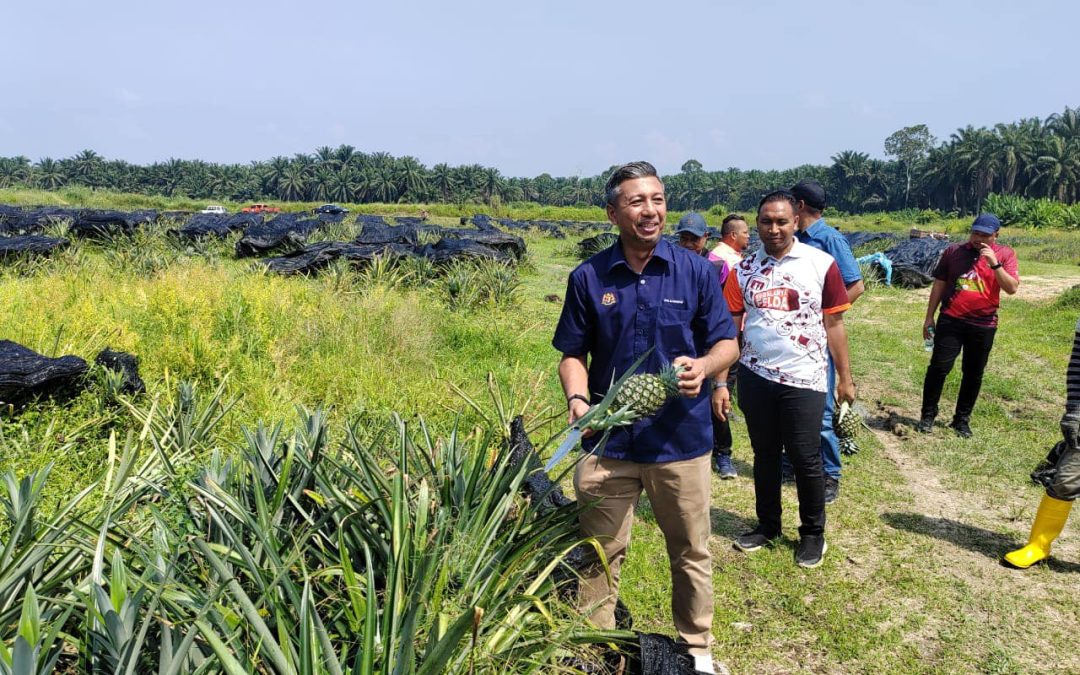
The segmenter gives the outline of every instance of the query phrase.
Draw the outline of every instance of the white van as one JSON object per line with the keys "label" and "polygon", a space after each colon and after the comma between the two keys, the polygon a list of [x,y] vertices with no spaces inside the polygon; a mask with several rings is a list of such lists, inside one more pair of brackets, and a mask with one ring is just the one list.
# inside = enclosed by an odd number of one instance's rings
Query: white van
{"label": "white van", "polygon": [[223,206],[219,205],[208,205],[199,213],[208,214],[227,214],[227,210]]}

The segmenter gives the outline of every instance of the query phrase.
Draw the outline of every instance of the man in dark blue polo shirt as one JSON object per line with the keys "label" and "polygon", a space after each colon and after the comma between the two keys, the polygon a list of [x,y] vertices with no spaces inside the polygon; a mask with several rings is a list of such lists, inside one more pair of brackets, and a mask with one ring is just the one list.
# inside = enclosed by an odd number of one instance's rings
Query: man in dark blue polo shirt
{"label": "man in dark blue polo shirt", "polygon": [[[801,242],[828,253],[835,259],[847,291],[848,302],[852,304],[864,291],[864,284],[860,268],[846,239],[840,232],[826,223],[821,214],[826,206],[826,191],[819,182],[811,180],[802,180],[790,189],[798,202],[799,225],[795,237]],[[825,504],[831,504],[838,498],[841,474],[841,456],[833,422],[835,403],[836,377],[835,368],[830,355],[828,365],[828,390],[821,430],[821,451],[825,480]]]}
{"label": "man in dark blue polo shirt", "polygon": [[[582,263],[570,275],[565,302],[552,345],[563,354],[558,370],[573,423],[641,356],[652,349],[639,371],[657,373],[667,362],[686,366],[679,383],[681,396],[669,402],[654,416],[614,431],[600,455],[588,455],[577,464],[574,482],[579,502],[596,504],[581,515],[582,535],[598,537],[607,558],[613,582],[609,587],[604,569],[596,563],[583,573],[578,605],[602,628],[613,628],[620,566],[625,557],[635,505],[642,490],[646,491],[658,524],[665,537],[672,576],[672,614],[680,639],[686,642],[700,672],[713,672],[711,656],[713,605],[711,556],[708,548],[712,433],[710,382],[713,376],[729,367],[737,357],[736,332],[713,266],[705,259],[662,239],[666,216],[665,188],[650,163],[636,162],[617,168],[606,185],[608,219],[620,229],[618,242]],[[583,441],[586,450],[593,449],[596,437]]]}

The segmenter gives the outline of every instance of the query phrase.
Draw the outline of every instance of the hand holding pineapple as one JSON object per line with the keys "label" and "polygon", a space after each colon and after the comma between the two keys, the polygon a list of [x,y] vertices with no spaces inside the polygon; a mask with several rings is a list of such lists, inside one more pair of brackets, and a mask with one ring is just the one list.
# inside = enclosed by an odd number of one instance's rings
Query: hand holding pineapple
{"label": "hand holding pineapple", "polygon": [[852,403],[856,397],[856,386],[854,382],[850,377],[846,378],[842,378],[838,376],[836,384],[836,400],[841,403]]}
{"label": "hand holding pineapple", "polygon": [[678,375],[678,393],[684,397],[693,398],[698,396],[706,377],[706,372],[704,359],[697,359],[686,356],[679,356],[674,359],[673,366],[684,368]]}

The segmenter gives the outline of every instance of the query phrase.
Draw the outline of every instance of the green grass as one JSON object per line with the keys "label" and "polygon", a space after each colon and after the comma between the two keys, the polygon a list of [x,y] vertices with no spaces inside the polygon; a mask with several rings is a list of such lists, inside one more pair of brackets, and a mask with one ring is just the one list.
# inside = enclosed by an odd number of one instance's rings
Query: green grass
{"label": "green grass", "polygon": [[[741,421],[734,424],[739,480],[714,483],[713,514],[717,656],[735,671],[894,672],[1077,670],[1071,627],[1080,612],[1075,586],[1079,561],[1076,520],[1065,529],[1059,563],[1022,573],[997,568],[995,558],[1024,536],[1040,494],[1026,475],[1055,439],[1064,391],[1064,367],[1080,302],[1077,291],[1048,293],[1022,281],[1020,293],[1003,304],[998,335],[974,418],[975,439],[963,442],[941,427],[932,436],[880,437],[864,434],[861,453],[846,461],[841,500],[829,508],[829,551],[822,569],[805,572],[793,566],[796,504],[793,490],[785,488],[786,540],[751,557],[732,550],[731,539],[754,522],[750,448]],[[476,399],[485,395],[487,373],[527,405],[540,442],[556,430],[563,407],[550,340],[575,255],[576,237],[558,241],[529,233],[529,253],[512,303],[454,310],[437,285],[359,286],[348,270],[315,278],[270,276],[252,262],[232,260],[228,242],[204,248],[172,249],[156,237],[122,261],[112,246],[80,242],[48,263],[0,265],[0,335],[47,354],[74,354],[90,359],[105,345],[138,354],[151,399],[172,400],[177,382],[189,379],[208,392],[221,381],[238,402],[223,421],[217,444],[228,453],[242,442],[241,426],[294,419],[296,404],[325,406],[335,431],[356,419],[386,419],[392,411],[423,415],[437,433],[447,433],[459,415],[465,429],[481,422],[451,390],[454,383]],[[873,416],[916,417],[927,356],[920,343],[926,293],[872,285],[847,318],[860,399]],[[136,421],[94,389],[65,404],[47,403],[0,421],[4,437],[0,467],[22,475],[54,461],[48,492],[51,503],[78,490],[105,462],[108,433],[137,429]],[[636,629],[670,633],[670,591],[662,539],[644,499],[623,575],[623,598],[634,613]],[[1049,280],[1079,278],[1080,238],[1072,233],[1007,229],[1001,236],[1019,252],[1022,273]],[[74,190],[55,193],[0,193],[5,203],[41,203],[44,195],[100,207],[196,208],[202,203],[134,198]],[[963,237],[969,222],[956,219],[917,224],[879,215],[836,219],[843,229],[938,229]],[[516,218],[602,219],[601,210],[501,209]],[[430,211],[442,221],[491,209],[473,205]],[[364,212],[412,214],[420,205],[364,205]],[[943,396],[943,411],[955,400],[959,372],[953,372]],[[914,478],[933,479],[920,490]]]}

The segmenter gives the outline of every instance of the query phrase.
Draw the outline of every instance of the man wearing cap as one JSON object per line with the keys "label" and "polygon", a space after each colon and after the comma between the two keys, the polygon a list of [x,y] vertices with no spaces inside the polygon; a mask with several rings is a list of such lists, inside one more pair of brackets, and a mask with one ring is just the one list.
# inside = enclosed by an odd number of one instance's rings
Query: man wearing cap
{"label": "man wearing cap", "polygon": [[[734,383],[734,366],[727,379],[722,381],[714,380],[712,384],[713,389],[712,400],[713,444],[712,455],[714,471],[723,479],[732,479],[738,476],[732,461],[732,437],[728,415],[731,410],[731,398],[729,392]],[[718,271],[719,281],[722,288],[730,271],[734,265],[723,258],[715,256],[706,249],[709,236],[704,218],[697,212],[687,212],[679,221],[674,233],[678,236],[680,246],[707,258]]]}
{"label": "man wearing cap", "polygon": [[[924,381],[920,420],[915,428],[922,433],[931,433],[944,383],[958,355],[963,351],[961,383],[951,427],[960,437],[971,438],[970,417],[981,386],[982,378],[997,328],[1000,293],[1015,294],[1019,285],[1018,263],[1014,250],[997,242],[1001,222],[993,213],[983,213],[974,220],[968,241],[962,244],[954,244],[944,251],[935,271],[923,327],[923,339],[934,339],[934,348]],[[941,310],[936,323],[934,317],[940,305]]]}
{"label": "man wearing cap", "polygon": [[[799,221],[796,236],[799,241],[829,254],[835,259],[847,292],[849,304],[853,304],[864,291],[864,285],[860,268],[845,237],[825,222],[822,213],[826,206],[826,191],[819,182],[811,180],[802,180],[790,189],[798,203],[798,213]],[[825,480],[825,504],[831,504],[838,498],[841,474],[841,458],[838,439],[833,426],[835,381],[835,368],[830,355],[828,365],[828,390],[821,429],[821,451]]]}

